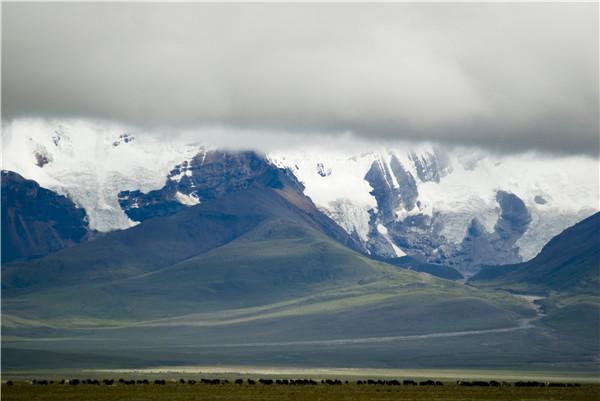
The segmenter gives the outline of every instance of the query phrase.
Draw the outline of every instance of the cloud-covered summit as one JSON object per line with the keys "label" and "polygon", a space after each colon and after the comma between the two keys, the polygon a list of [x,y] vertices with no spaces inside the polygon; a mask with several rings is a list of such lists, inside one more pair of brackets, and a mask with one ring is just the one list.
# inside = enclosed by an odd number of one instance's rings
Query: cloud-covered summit
{"label": "cloud-covered summit", "polygon": [[512,150],[533,149],[598,155],[598,3],[568,4],[327,4],[87,3],[4,3],[2,13],[2,113],[5,121],[18,117],[79,117],[109,119],[133,125],[174,129],[206,125],[220,125],[242,130],[264,130],[305,136],[307,132],[351,132],[365,139],[441,141]]}

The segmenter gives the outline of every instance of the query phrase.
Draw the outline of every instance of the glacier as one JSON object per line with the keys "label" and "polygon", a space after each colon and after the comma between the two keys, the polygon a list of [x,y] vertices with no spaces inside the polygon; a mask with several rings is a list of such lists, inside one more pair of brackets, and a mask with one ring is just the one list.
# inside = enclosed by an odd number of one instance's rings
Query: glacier
{"label": "glacier", "polygon": [[[416,144],[366,145],[360,149],[344,147],[329,150],[307,140],[306,145],[266,152],[263,156],[271,164],[289,170],[304,186],[304,191],[320,209],[351,235],[363,242],[369,252],[385,257],[395,257],[407,254],[422,254],[434,263],[463,262],[455,256],[466,250],[462,244],[475,218],[484,235],[494,235],[502,210],[497,200],[498,192],[510,193],[522,201],[527,210],[529,224],[513,245],[521,260],[528,260],[535,256],[550,238],[599,209],[598,161],[592,157],[541,154],[533,152],[517,154],[498,154],[476,148],[460,147],[447,148],[427,143]],[[211,148],[199,134],[197,140],[175,136],[156,136],[112,124],[87,120],[66,120],[18,119],[3,127],[2,166],[70,198],[88,213],[90,228],[102,232],[129,228],[137,223],[125,214],[119,203],[119,192],[138,191],[145,193],[162,188],[168,180],[176,181],[191,175],[186,163]],[[178,191],[175,199],[182,205],[191,206],[200,202],[193,194]]]}

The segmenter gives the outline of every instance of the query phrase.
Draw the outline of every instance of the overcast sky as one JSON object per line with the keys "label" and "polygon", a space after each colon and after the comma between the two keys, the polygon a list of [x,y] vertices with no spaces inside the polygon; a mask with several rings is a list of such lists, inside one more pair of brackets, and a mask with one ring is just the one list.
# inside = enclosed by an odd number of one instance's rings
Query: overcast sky
{"label": "overcast sky", "polygon": [[421,140],[474,145],[509,151],[534,150],[598,155],[598,3],[575,4],[467,4],[216,4],[166,3],[104,4],[66,3],[62,4],[2,3],[2,121],[20,117],[80,117],[106,119],[167,133],[204,125],[220,125],[242,132],[283,132],[298,138],[315,132],[336,134],[350,132],[364,139]]}

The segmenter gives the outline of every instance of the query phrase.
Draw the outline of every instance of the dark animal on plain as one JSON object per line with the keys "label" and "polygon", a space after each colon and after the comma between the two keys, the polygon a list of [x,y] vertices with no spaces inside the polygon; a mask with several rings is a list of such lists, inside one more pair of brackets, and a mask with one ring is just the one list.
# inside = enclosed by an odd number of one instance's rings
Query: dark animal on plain
{"label": "dark animal on plain", "polygon": [[473,386],[488,387],[490,386],[490,383],[485,381],[473,381],[472,384]]}
{"label": "dark animal on plain", "polygon": [[259,379],[259,383],[263,384],[264,385],[271,385],[273,384],[273,380],[269,379]]}
{"label": "dark animal on plain", "polygon": [[489,382],[489,385],[495,387],[499,387],[500,385],[500,383],[496,381],[493,380]]}
{"label": "dark animal on plain", "polygon": [[311,379],[297,379],[294,381],[296,385],[316,385],[319,383]]}
{"label": "dark animal on plain", "polygon": [[403,380],[403,385],[411,385],[415,386],[418,384],[415,381],[411,380]]}
{"label": "dark animal on plain", "polygon": [[435,381],[435,385],[438,386],[443,386],[443,383],[440,381]]}
{"label": "dark animal on plain", "polygon": [[69,380],[69,384],[72,385],[79,385],[80,383],[81,382],[77,379],[71,379],[73,380]]}
{"label": "dark animal on plain", "polygon": [[564,383],[549,382],[548,387],[566,387],[568,386]]}
{"label": "dark animal on plain", "polygon": [[256,383],[255,381],[251,379],[247,379],[247,383],[250,385],[255,385]]}
{"label": "dark animal on plain", "polygon": [[5,383],[9,386],[12,386],[13,384],[14,383],[10,380],[9,380]]}
{"label": "dark animal on plain", "polygon": [[114,384],[114,380],[112,379],[104,379],[103,382],[104,385],[112,385]]}
{"label": "dark animal on plain", "polygon": [[425,380],[427,381],[423,381],[419,382],[420,387],[421,386],[424,386],[435,385],[435,382],[431,380]]}
{"label": "dark animal on plain", "polygon": [[236,379],[235,382],[235,384],[243,384],[243,379]]}
{"label": "dark animal on plain", "polygon": [[156,379],[154,382],[154,384],[161,385],[165,385],[166,383],[167,382],[163,379]]}
{"label": "dark animal on plain", "polygon": [[65,379],[63,379],[58,383],[61,384],[65,384]]}

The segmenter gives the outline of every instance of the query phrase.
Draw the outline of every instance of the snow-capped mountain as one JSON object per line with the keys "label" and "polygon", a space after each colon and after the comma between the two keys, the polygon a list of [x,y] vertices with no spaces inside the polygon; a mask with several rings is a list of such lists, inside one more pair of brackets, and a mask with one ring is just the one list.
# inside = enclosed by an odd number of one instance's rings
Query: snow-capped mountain
{"label": "snow-capped mountain", "polygon": [[3,135],[3,169],[14,171],[70,198],[87,212],[91,229],[106,231],[127,228],[144,219],[162,213],[171,213],[209,198],[223,195],[245,186],[263,169],[271,165],[288,170],[302,183],[305,192],[316,205],[361,244],[364,251],[382,257],[394,257],[406,254],[424,257],[429,262],[452,265],[467,273],[481,264],[503,264],[527,260],[536,255],[547,241],[564,229],[598,210],[597,160],[583,157],[549,156],[535,154],[499,155],[472,149],[444,149],[429,145],[410,145],[384,149],[368,148],[361,152],[346,150],[325,150],[308,145],[303,149],[270,152],[262,156],[251,153],[217,152],[201,142],[190,143],[175,137],[171,140],[142,134],[130,134],[118,128],[84,121],[51,122],[22,120],[5,127]]}
{"label": "snow-capped mountain", "polygon": [[[372,253],[389,256],[405,253],[423,255],[430,261],[460,266],[484,263],[511,263],[529,259],[536,255],[546,242],[565,228],[590,215],[598,208],[597,164],[595,160],[576,157],[544,157],[536,154],[496,155],[470,149],[457,149],[446,151],[436,147],[423,145],[415,149],[387,149],[361,154],[349,154],[337,151],[327,152],[304,151],[273,154],[268,156],[276,165],[289,167],[304,185],[306,194],[341,226],[361,239]],[[323,168],[330,174],[321,175]]]}
{"label": "snow-capped mountain", "polygon": [[161,187],[168,172],[181,161],[198,153],[199,146],[170,142],[160,142],[155,137],[129,135],[120,128],[86,121],[69,121],[62,123],[51,123],[41,120],[18,120],[3,129],[3,169],[14,171],[44,187],[66,196],[85,209],[88,215],[90,228],[103,232],[130,227],[136,223],[129,219],[120,207],[118,201],[118,192],[133,189],[148,191]]}

